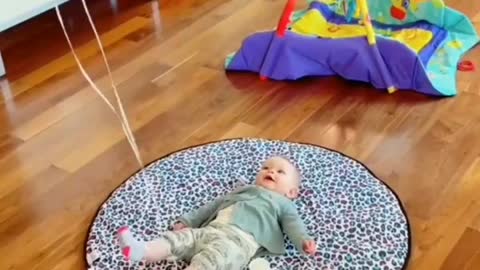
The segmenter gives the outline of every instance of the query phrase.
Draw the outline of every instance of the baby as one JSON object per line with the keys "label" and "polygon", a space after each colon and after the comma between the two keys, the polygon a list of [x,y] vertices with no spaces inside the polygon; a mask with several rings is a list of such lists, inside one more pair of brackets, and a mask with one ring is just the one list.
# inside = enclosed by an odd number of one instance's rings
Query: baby
{"label": "baby", "polygon": [[174,226],[174,230],[165,233],[161,238],[148,242],[142,242],[135,239],[127,227],[120,228],[118,234],[123,255],[128,259],[135,261],[158,261],[171,258],[188,260],[191,264],[185,269],[190,270],[240,270],[247,266],[252,258],[260,255],[269,254],[281,255],[285,253],[283,232],[288,236],[297,249],[312,256],[316,253],[316,242],[309,236],[292,200],[298,197],[300,185],[300,174],[288,160],[280,157],[272,157],[265,162],[256,177],[255,185],[246,185],[183,216]]}

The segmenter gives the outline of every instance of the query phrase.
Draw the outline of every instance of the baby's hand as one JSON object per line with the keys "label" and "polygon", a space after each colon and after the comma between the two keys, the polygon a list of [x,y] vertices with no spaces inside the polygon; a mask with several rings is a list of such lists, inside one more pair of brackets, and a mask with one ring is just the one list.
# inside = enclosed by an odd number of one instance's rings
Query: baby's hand
{"label": "baby's hand", "polygon": [[303,248],[304,252],[312,256],[315,255],[317,248],[316,242],[313,240],[307,240],[303,242]]}
{"label": "baby's hand", "polygon": [[176,231],[178,231],[186,228],[189,227],[181,222],[179,222],[175,224],[174,223],[173,230]]}

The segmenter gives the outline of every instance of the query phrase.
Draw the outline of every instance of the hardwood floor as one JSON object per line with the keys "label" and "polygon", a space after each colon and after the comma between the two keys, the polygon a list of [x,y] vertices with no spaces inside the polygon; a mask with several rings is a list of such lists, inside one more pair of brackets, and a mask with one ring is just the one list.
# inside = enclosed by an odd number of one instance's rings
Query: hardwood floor
{"label": "hardwood floor", "polygon": [[[413,246],[409,269],[480,270],[480,105],[480,73],[458,73],[459,96],[447,99],[437,99],[404,92],[388,95],[362,84],[352,84],[337,78],[312,79],[289,83],[258,80],[256,75],[224,73],[223,67],[224,56],[238,48],[243,38],[257,30],[274,28],[285,1],[236,0],[118,1],[118,11],[112,11],[107,0],[91,1],[92,12],[103,40],[144,160],[149,162],[179,148],[223,138],[250,136],[306,142],[330,147],[361,160],[396,191],[406,207],[412,228]],[[1,93],[0,124],[0,269],[84,269],[84,243],[89,225],[100,205],[113,189],[139,168],[116,119],[84,80],[75,64],[53,12],[47,13],[0,35],[0,48],[5,59],[8,77],[0,80]],[[112,96],[103,64],[91,32],[77,2],[62,8],[77,50],[88,71],[108,96]],[[468,15],[480,31],[480,1],[448,0],[448,5]],[[464,57],[480,67],[480,49],[476,48]],[[40,42],[31,48],[33,40]]]}

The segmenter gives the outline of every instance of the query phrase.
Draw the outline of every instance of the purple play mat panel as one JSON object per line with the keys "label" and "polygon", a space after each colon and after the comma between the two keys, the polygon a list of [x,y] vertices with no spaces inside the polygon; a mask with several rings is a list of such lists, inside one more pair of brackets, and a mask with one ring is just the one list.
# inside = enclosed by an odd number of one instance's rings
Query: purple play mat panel
{"label": "purple play mat panel", "polygon": [[86,245],[86,256],[90,270],[134,269],[167,270],[185,269],[186,262],[128,263],[122,256],[116,240],[116,231],[120,226],[129,225],[135,237],[147,241],[159,237],[181,215],[233,190],[240,185],[253,182],[256,174],[264,160],[273,155],[282,155],[293,161],[303,175],[301,195],[295,203],[310,232],[318,241],[318,253],[314,256],[300,255],[287,238],[285,243],[287,248],[286,255],[265,257],[272,269],[294,269],[301,270],[324,269],[380,269],[399,270],[405,268],[410,255],[410,235],[408,221],[401,204],[393,191],[377,178],[362,164],[337,152],[307,144],[259,139],[232,139],[198,146],[179,151],[156,161],[131,177],[114,192],[101,207],[91,226]]}
{"label": "purple play mat panel", "polygon": [[[365,37],[346,39],[324,39],[308,37],[290,32],[283,38],[276,37],[275,32],[255,33],[245,40],[240,51],[234,56],[227,69],[231,71],[255,71],[268,78],[276,80],[295,80],[309,76],[325,76],[338,75],[346,79],[371,83],[375,88],[384,89],[389,87],[382,77],[382,72],[375,61],[375,55]],[[381,38],[377,38],[377,46],[381,55],[382,59],[389,59],[385,63],[387,69],[391,71],[392,80],[399,89],[415,89],[422,93],[435,95],[439,94],[433,87],[423,67],[420,59],[407,47],[393,40]]]}

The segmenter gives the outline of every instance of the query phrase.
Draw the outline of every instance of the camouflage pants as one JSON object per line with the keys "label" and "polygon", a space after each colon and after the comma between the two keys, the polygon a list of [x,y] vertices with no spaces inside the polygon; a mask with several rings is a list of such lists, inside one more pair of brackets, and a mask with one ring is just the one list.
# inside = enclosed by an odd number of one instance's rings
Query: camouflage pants
{"label": "camouflage pants", "polygon": [[168,232],[163,236],[170,245],[172,255],[177,258],[187,260],[194,269],[203,270],[239,270],[244,269],[258,250],[258,245],[254,242],[247,238],[243,237],[242,232],[238,229],[229,225],[215,224],[204,228],[194,229],[185,229],[180,231]]}

